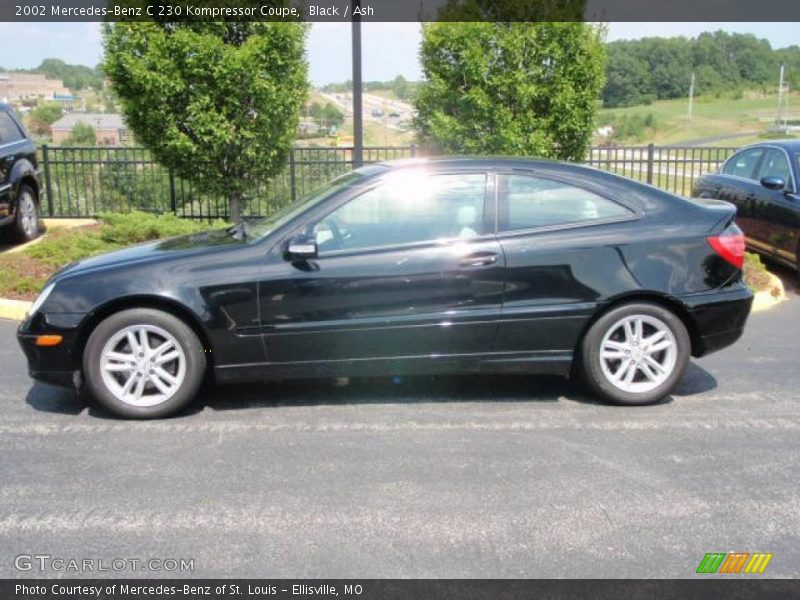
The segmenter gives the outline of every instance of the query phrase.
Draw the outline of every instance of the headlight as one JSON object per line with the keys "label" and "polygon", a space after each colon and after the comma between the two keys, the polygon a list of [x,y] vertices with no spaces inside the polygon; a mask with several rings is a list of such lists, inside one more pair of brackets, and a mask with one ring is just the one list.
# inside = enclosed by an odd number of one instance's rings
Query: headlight
{"label": "headlight", "polygon": [[52,291],[56,283],[52,282],[45,286],[45,287],[36,299],[33,304],[28,314],[29,316],[33,316],[39,310],[46,300]]}

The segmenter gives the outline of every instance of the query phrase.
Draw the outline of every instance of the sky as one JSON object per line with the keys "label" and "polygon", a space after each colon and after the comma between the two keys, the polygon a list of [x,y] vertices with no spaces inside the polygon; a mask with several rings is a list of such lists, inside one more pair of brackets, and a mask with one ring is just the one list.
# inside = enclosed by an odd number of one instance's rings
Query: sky
{"label": "sky", "polygon": [[[102,46],[99,23],[16,23],[0,22],[0,66],[7,68],[31,68],[37,66],[44,58],[55,57],[70,63],[93,66],[101,60]],[[363,23],[362,31],[363,80],[389,80],[400,74],[410,80],[418,80],[421,76],[418,58],[420,27],[418,23]],[[652,36],[695,36],[704,31],[724,30],[729,32],[750,33],[770,41],[774,49],[798,44],[798,23],[694,23],[608,23],[608,40],[631,39]],[[309,34],[308,55],[311,82],[316,86],[350,79],[351,28],[349,23],[314,23]]]}

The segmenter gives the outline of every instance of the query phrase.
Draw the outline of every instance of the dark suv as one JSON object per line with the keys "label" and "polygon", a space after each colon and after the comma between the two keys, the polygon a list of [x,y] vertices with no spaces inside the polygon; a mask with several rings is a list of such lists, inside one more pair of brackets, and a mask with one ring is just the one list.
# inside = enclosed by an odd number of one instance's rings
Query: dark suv
{"label": "dark suv", "polygon": [[11,108],[7,105],[0,103],[0,230],[14,241],[23,242],[33,239],[39,234],[40,227],[39,214],[39,201],[40,179],[36,155],[36,146],[22,125],[15,117]]}

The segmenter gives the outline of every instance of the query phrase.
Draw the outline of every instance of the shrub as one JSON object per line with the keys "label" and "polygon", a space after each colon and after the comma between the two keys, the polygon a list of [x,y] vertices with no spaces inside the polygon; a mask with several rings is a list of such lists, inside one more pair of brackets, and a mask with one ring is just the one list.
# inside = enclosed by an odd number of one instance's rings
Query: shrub
{"label": "shrub", "polygon": [[100,224],[72,229],[53,229],[41,240],[18,253],[0,255],[0,296],[27,299],[32,299],[43,286],[49,276],[64,265],[98,254],[122,248],[129,245],[152,240],[192,233],[225,226],[223,221],[208,222],[185,220],[172,215],[158,215],[133,211],[129,213],[107,213],[100,216]]}
{"label": "shrub", "polygon": [[770,278],[768,272],[759,255],[749,252],[745,254],[744,267],[744,280],[746,285],[754,292],[762,291],[768,288],[770,284]]}
{"label": "shrub", "polygon": [[217,220],[212,223],[182,219],[174,215],[159,215],[135,211],[128,213],[103,213],[98,216],[102,226],[100,234],[103,241],[112,244],[124,246],[162,238],[188,234],[215,228],[225,227],[224,221]]}

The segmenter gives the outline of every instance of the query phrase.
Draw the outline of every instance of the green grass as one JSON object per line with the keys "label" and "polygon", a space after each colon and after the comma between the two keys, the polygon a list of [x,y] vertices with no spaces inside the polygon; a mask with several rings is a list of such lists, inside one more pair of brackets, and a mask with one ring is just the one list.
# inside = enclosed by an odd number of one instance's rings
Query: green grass
{"label": "green grass", "polygon": [[32,299],[41,289],[49,276],[66,264],[98,254],[115,250],[134,244],[222,227],[226,224],[220,220],[212,223],[181,219],[173,215],[156,215],[135,211],[130,213],[104,214],[99,216],[100,225],[70,229],[55,229],[39,242],[31,245],[20,252],[0,254],[0,296],[21,299]]}
{"label": "green grass", "polygon": [[[618,144],[631,143],[653,143],[658,144],[679,143],[712,136],[754,132],[766,132],[776,115],[777,109],[777,94],[762,95],[753,93],[746,93],[741,99],[705,97],[696,98],[692,118],[688,118],[688,99],[662,100],[651,104],[623,108],[601,109],[599,122],[603,123],[613,119],[620,120],[626,115],[630,118],[638,115],[642,120],[650,114],[655,123],[654,127],[644,129],[639,134],[615,140]],[[790,114],[796,114],[791,108],[800,106],[800,94],[794,92],[789,99]],[[715,143],[719,145],[742,145],[739,137],[726,141]]]}

